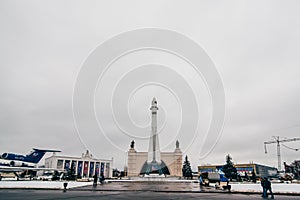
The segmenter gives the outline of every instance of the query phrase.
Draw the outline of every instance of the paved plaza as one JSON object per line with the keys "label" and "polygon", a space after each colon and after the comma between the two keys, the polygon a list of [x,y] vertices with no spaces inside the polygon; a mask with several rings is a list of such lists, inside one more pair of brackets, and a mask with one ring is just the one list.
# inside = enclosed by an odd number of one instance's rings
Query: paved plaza
{"label": "paved plaza", "polygon": [[[200,183],[194,182],[177,182],[155,181],[134,181],[130,182],[126,181],[122,182],[112,182],[106,183],[102,185],[97,185],[97,187],[87,186],[83,186],[76,189],[85,190],[90,190],[92,187],[94,190],[105,191],[157,191],[170,192],[175,191],[175,192],[179,191],[186,192],[193,192],[200,191],[199,184]],[[204,190],[208,191],[210,190],[214,190],[214,188],[210,187],[206,187],[201,190]]]}
{"label": "paved plaza", "polygon": [[[141,199],[145,200],[156,199],[168,199],[172,200],[187,199],[204,199],[208,200],[219,199],[227,200],[228,199],[239,200],[262,199],[261,194],[259,193],[230,193],[226,191],[216,190],[212,187],[203,187],[201,192],[198,183],[192,182],[111,182],[95,187],[89,185],[75,188],[71,188],[65,191],[61,189],[0,189],[0,199],[10,200],[19,199],[25,200],[68,199],[82,199],[86,200],[93,199],[122,199],[126,200]],[[283,200],[288,199],[295,200],[300,198],[300,196],[292,195],[275,195],[275,199],[281,199]]]}
{"label": "paved plaza", "polygon": [[[4,189],[0,191],[0,199],[11,200],[19,199],[26,200],[43,200],[72,199],[76,200],[83,199],[85,200],[96,199],[108,200],[113,199],[129,200],[138,199],[148,200],[155,199],[168,199],[172,200],[189,199],[204,199],[208,200],[221,199],[225,200],[229,199],[238,200],[245,200],[262,199],[260,195],[256,194],[247,195],[245,194],[216,193],[184,193],[176,192],[178,193],[170,192],[163,192],[141,191],[95,191],[91,190],[81,191],[71,190],[64,192],[61,190],[22,190]],[[299,199],[299,196],[283,196],[275,196],[275,199],[279,199],[286,200],[290,199],[293,200]]]}

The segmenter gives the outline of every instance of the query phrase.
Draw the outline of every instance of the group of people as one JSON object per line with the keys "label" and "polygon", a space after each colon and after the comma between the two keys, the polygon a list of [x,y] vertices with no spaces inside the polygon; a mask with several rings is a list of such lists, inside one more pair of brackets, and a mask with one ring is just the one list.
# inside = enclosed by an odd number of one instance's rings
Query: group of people
{"label": "group of people", "polygon": [[268,178],[267,179],[266,177],[261,180],[261,185],[263,189],[263,193],[262,196],[263,198],[267,198],[268,196],[268,192],[269,190],[272,199],[274,199],[274,196],[272,191],[270,179],[269,181]]}

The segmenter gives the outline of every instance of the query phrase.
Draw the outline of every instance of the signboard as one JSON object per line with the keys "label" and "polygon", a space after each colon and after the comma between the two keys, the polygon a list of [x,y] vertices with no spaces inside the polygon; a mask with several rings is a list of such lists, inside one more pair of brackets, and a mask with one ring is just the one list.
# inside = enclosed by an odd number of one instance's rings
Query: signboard
{"label": "signboard", "polygon": [[90,162],[90,168],[89,173],[89,177],[92,177],[94,172],[94,162]]}
{"label": "signboard", "polygon": [[101,162],[100,169],[100,175],[103,174],[104,176],[104,167],[105,163]]}
{"label": "signboard", "polygon": [[69,170],[70,168],[70,160],[65,160],[65,164],[64,168],[65,170]]}
{"label": "signboard", "polygon": [[88,173],[88,161],[85,161],[84,163],[83,176],[86,177],[87,177]]}
{"label": "signboard", "polygon": [[99,173],[100,163],[98,162],[96,162],[95,172],[97,175],[98,177]]}
{"label": "signboard", "polygon": [[83,161],[78,161],[77,174],[78,175],[80,175],[80,177],[82,173]]}

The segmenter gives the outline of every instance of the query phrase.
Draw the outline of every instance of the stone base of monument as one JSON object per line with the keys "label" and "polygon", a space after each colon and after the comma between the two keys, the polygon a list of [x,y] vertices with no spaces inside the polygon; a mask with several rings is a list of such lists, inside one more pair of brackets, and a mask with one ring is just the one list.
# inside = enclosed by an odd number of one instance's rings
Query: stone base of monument
{"label": "stone base of monument", "polygon": [[165,178],[167,177],[163,174],[159,175],[161,174],[148,174],[150,175],[146,174],[145,173],[144,178]]}
{"label": "stone base of monument", "polygon": [[130,180],[137,181],[143,181],[148,182],[146,181],[155,182],[172,181],[178,181],[179,179],[179,177],[168,176],[156,174],[148,174],[150,175],[145,174],[145,175],[137,177],[130,177]]}
{"label": "stone base of monument", "polygon": [[144,177],[141,178],[145,181],[164,181],[166,180],[166,176],[162,174],[163,175],[155,174],[148,174],[150,175],[145,174]]}

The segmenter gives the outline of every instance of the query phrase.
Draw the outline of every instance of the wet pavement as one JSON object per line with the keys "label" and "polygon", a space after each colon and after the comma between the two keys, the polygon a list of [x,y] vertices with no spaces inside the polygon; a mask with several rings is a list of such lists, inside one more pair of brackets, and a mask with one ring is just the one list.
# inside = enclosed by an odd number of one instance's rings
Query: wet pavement
{"label": "wet pavement", "polygon": [[[189,192],[194,191],[192,192],[200,191],[199,183],[195,182],[163,182],[159,181],[155,182],[147,182],[143,181],[137,182],[139,181],[127,182],[129,181],[124,182],[120,181],[121,182],[109,182],[101,185],[97,185],[97,187],[87,186],[77,188],[74,190],[91,190],[92,187],[94,190],[105,191],[165,191],[176,191]],[[210,187],[204,187],[203,186],[202,191],[206,191],[215,190],[214,188]]]}
{"label": "wet pavement", "polygon": [[[241,194],[219,193],[184,193],[164,192],[142,191],[85,191],[81,191],[71,190],[64,192],[61,190],[24,190],[2,189],[0,192],[0,199],[7,200],[13,200],[17,199],[28,200],[62,200],[66,199],[83,200],[99,199],[106,200],[117,199],[126,200],[141,199],[145,200],[158,199],[183,200],[192,199],[197,199],[214,200],[218,199],[227,200],[231,199],[234,200],[245,200],[262,199],[261,195],[255,194]],[[275,199],[284,200],[294,200],[299,199],[299,196],[275,196]]]}

